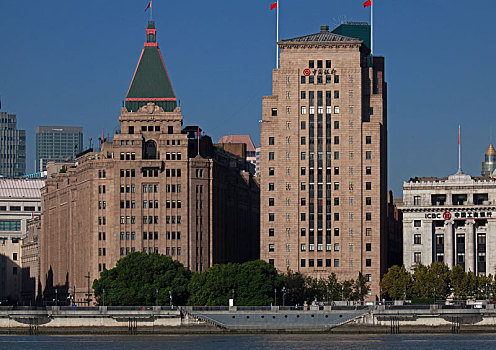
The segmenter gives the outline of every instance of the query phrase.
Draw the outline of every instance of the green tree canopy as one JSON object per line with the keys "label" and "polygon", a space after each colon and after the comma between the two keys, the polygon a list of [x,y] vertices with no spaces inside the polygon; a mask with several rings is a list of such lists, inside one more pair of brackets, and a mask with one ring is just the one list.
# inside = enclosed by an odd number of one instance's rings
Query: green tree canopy
{"label": "green tree canopy", "polygon": [[116,306],[117,305],[154,305],[157,301],[157,289],[158,291],[158,301],[159,305],[169,305],[169,291],[171,291],[174,304],[185,305],[188,298],[188,291],[187,287],[191,277],[191,272],[180,263],[164,255],[140,253],[132,253],[119,260],[114,268],[109,270],[104,270],[101,274],[99,279],[94,280],[93,287],[98,303],[103,305],[103,298],[106,305]]}
{"label": "green tree canopy", "polygon": [[400,300],[404,299],[406,293],[406,297],[410,296],[411,294],[413,282],[412,275],[405,269],[404,264],[400,267],[396,265],[392,266],[384,276],[380,283],[382,290],[383,295],[386,295],[390,298],[396,300]]}
{"label": "green tree canopy", "polygon": [[277,289],[280,293],[282,285],[283,279],[274,267],[264,261],[259,260],[240,264],[235,264],[231,263],[222,265],[218,264],[213,266],[201,274],[194,274],[189,285],[189,290],[191,294],[189,300],[189,304],[194,305],[207,305],[211,306],[224,305],[228,305],[228,300],[233,297],[233,289],[234,291],[235,305],[268,305],[274,301],[274,290]]}

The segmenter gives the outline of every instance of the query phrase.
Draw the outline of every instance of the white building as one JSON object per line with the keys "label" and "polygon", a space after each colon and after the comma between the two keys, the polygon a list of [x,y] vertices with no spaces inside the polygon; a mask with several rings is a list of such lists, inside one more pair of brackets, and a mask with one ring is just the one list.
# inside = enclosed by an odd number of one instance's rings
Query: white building
{"label": "white building", "polygon": [[462,173],[458,173],[447,178],[416,178],[404,183],[403,188],[403,204],[400,208],[403,212],[403,260],[405,267],[411,271],[420,263],[428,265],[436,261],[444,262],[451,268],[458,263],[467,271],[471,271],[477,274],[495,274],[496,270],[496,180],[488,177],[472,177]]}
{"label": "white building", "polygon": [[16,179],[0,179],[0,302],[13,301],[20,297],[21,287],[21,264],[22,252],[21,248],[22,240],[27,234],[27,221],[40,214],[41,210],[41,195],[40,190],[44,185],[44,180]]}

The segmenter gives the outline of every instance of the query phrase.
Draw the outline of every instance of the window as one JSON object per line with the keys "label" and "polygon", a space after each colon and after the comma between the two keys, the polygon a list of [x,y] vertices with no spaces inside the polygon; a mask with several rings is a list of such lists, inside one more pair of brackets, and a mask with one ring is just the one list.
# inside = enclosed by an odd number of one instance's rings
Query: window
{"label": "window", "polygon": [[371,183],[371,182],[366,182],[366,190],[371,190],[371,186],[372,188]]}
{"label": "window", "polygon": [[275,219],[275,214],[273,213],[269,213],[269,222],[273,222]]}
{"label": "window", "polygon": [[269,198],[269,206],[274,206],[274,198]]}
{"label": "window", "polygon": [[339,267],[339,259],[334,259],[334,267]]}
{"label": "window", "polygon": [[306,266],[305,262],[307,261],[305,259],[301,259],[300,265],[301,267],[305,267]]}
{"label": "window", "polygon": [[368,212],[366,214],[366,221],[371,221],[372,217],[372,213]]}
{"label": "window", "polygon": [[306,189],[306,183],[304,182],[302,182],[300,186],[300,190],[303,191],[307,190]]}
{"label": "window", "polygon": [[334,136],[334,144],[337,144],[335,145],[339,144],[339,136]]}
{"label": "window", "polygon": [[323,68],[323,61],[321,60],[317,60],[317,68]]}
{"label": "window", "polygon": [[339,160],[339,152],[334,152],[334,160]]}
{"label": "window", "polygon": [[366,251],[370,252],[371,250],[371,243],[366,243]]}
{"label": "window", "polygon": [[414,263],[419,264],[421,263],[421,253],[419,252],[414,252]]}
{"label": "window", "polygon": [[274,183],[269,183],[269,191],[274,191]]}
{"label": "window", "polygon": [[268,233],[269,237],[273,237],[274,235],[274,229],[272,228],[270,228]]}
{"label": "window", "polygon": [[339,121],[334,121],[334,129],[339,129]]}
{"label": "window", "polygon": [[306,99],[306,91],[301,91],[301,99]]}
{"label": "window", "polygon": [[310,68],[314,68],[314,60],[309,60],[308,67]]}
{"label": "window", "polygon": [[300,174],[303,176],[306,174],[306,169],[307,168],[303,167],[302,166]]}
{"label": "window", "polygon": [[301,125],[300,126],[302,130],[305,130],[306,128],[306,122],[305,121],[301,121]]}
{"label": "window", "polygon": [[339,99],[339,90],[335,90],[334,93],[334,97],[335,99]]}
{"label": "window", "polygon": [[421,197],[419,196],[414,196],[414,205],[416,206],[420,206],[421,204]]}
{"label": "window", "polygon": [[366,228],[366,236],[371,236],[371,233],[372,229],[370,228]]}
{"label": "window", "polygon": [[301,114],[304,115],[307,113],[307,109],[306,106],[301,106]]}
{"label": "window", "polygon": [[421,244],[421,234],[414,234],[414,244]]}
{"label": "window", "polygon": [[273,137],[269,137],[268,143],[270,144],[268,145],[274,145],[275,143],[275,138]]}
{"label": "window", "polygon": [[269,168],[269,176],[274,176],[275,172],[274,168]]}
{"label": "window", "polygon": [[334,175],[339,175],[339,167],[334,167]]}
{"label": "window", "polygon": [[366,205],[369,206],[371,205],[371,197],[366,197],[365,202]]}
{"label": "window", "polygon": [[273,244],[269,244],[269,252],[274,252],[275,248],[275,245]]}
{"label": "window", "polygon": [[366,166],[365,173],[367,175],[371,175],[371,168],[369,165],[367,168]]}
{"label": "window", "polygon": [[339,114],[339,106],[334,106],[334,114]]}
{"label": "window", "polygon": [[334,236],[337,236],[335,237],[339,236],[339,228],[334,228]]}
{"label": "window", "polygon": [[421,227],[421,220],[414,220],[414,227]]}
{"label": "window", "polygon": [[334,78],[334,83],[339,83],[339,75],[335,75]]}
{"label": "window", "polygon": [[326,60],[326,68],[331,68],[331,60]]}
{"label": "window", "polygon": [[305,198],[301,198],[300,205],[302,206],[306,206],[306,199]]}
{"label": "window", "polygon": [[339,213],[334,213],[334,221],[339,221]]}
{"label": "window", "polygon": [[300,158],[301,160],[305,160],[306,158],[306,152],[301,152],[301,157]]}
{"label": "window", "polygon": [[340,247],[339,243],[334,243],[334,251],[340,251]]}
{"label": "window", "polygon": [[366,144],[371,144],[371,136],[366,136]]}
{"label": "window", "polygon": [[272,108],[271,116],[272,115],[273,116],[277,116],[277,108]]}
{"label": "window", "polygon": [[366,259],[366,267],[371,267],[371,259]]}
{"label": "window", "polygon": [[308,77],[309,79],[309,84],[313,84],[314,82],[314,76],[310,76]]}
{"label": "window", "polygon": [[269,152],[269,160],[274,160],[274,152]]}
{"label": "window", "polygon": [[314,259],[309,259],[308,264],[309,267],[314,267]]}
{"label": "window", "polygon": [[301,221],[306,221],[306,213],[302,213],[300,214],[301,216]]}
{"label": "window", "polygon": [[339,190],[339,182],[335,182],[334,185],[334,190]]}
{"label": "window", "polygon": [[301,84],[305,84],[306,82],[306,76],[301,76]]}

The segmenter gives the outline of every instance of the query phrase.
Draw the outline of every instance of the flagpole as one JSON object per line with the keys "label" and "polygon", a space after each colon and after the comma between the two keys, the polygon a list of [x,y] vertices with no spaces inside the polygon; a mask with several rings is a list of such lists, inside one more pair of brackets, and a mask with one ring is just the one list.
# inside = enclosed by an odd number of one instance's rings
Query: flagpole
{"label": "flagpole", "polygon": [[280,68],[279,67],[279,52],[278,48],[279,34],[279,12],[280,0],[277,0],[277,11],[276,30],[276,69]]}
{"label": "flagpole", "polygon": [[152,12],[152,1],[150,1],[150,21],[153,21]]}
{"label": "flagpole", "polygon": [[371,54],[373,57],[373,9],[375,0],[372,0],[371,3]]}
{"label": "flagpole", "polygon": [[458,173],[462,173],[461,166],[461,125],[459,125],[458,149],[458,156],[459,164]]}

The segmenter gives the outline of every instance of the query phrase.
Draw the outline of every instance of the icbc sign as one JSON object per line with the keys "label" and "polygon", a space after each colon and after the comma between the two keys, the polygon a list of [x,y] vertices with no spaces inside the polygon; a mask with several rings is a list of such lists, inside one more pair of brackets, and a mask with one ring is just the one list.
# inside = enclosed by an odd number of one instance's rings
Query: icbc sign
{"label": "icbc sign", "polygon": [[451,213],[449,211],[445,211],[443,214],[443,219],[446,220],[450,220],[451,218]]}
{"label": "icbc sign", "polygon": [[311,73],[310,69],[306,68],[308,69],[304,69],[303,71],[303,75],[305,76],[309,76]]}

